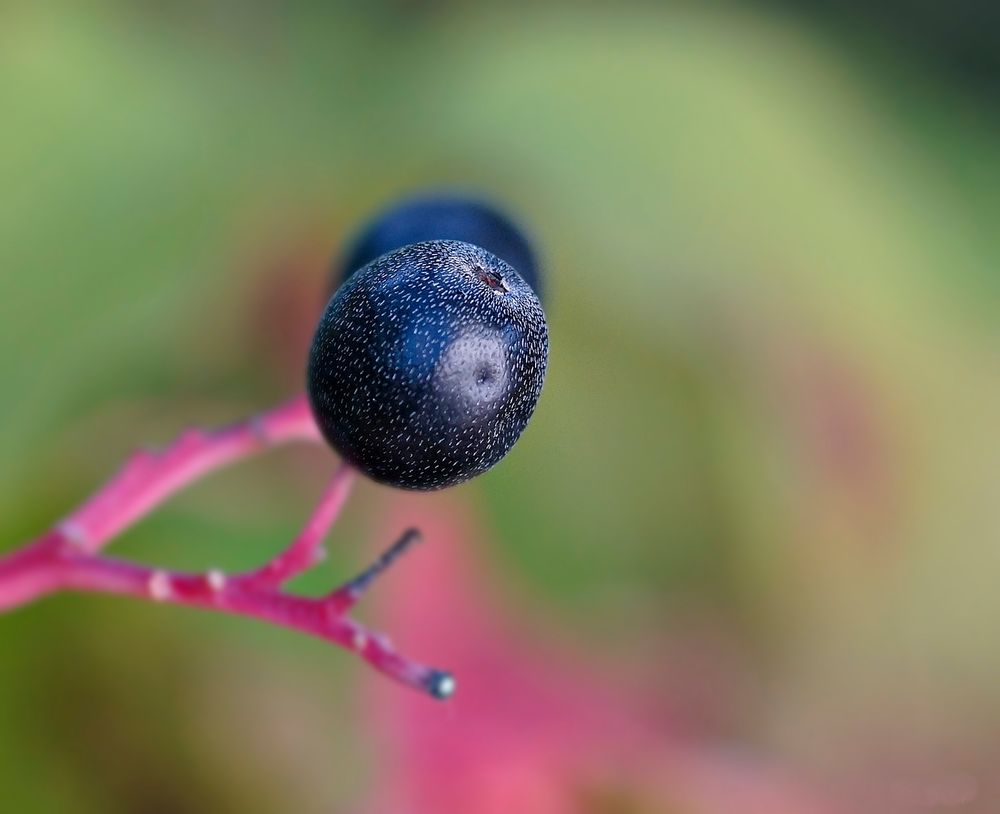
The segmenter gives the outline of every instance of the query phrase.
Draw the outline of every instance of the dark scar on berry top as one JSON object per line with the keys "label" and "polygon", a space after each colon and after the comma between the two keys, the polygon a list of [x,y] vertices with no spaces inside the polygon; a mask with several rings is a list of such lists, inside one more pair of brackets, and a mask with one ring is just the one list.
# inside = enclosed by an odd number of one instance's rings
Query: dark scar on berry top
{"label": "dark scar on berry top", "polygon": [[474,269],[474,273],[479,280],[498,293],[508,293],[510,289],[502,275],[495,271],[477,265]]}

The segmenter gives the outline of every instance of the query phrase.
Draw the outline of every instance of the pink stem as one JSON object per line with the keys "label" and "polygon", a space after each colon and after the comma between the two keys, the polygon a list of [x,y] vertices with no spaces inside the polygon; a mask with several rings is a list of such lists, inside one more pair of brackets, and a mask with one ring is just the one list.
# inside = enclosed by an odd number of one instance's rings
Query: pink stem
{"label": "pink stem", "polygon": [[33,601],[60,588],[61,584],[58,573],[49,567],[49,562],[52,552],[65,544],[61,536],[53,531],[0,558],[0,612],[8,610]]}
{"label": "pink stem", "polygon": [[450,674],[419,664],[397,653],[384,636],[371,632],[346,614],[366,589],[417,537],[411,529],[368,570],[323,598],[308,598],[282,592],[283,583],[317,563],[323,540],[345,504],[355,473],[347,463],[339,467],[309,520],[292,543],[262,567],[239,575],[215,570],[202,574],[176,572],[109,558],[98,553],[107,542],[174,493],[214,469],[267,447],[293,440],[320,440],[320,435],[304,395],[255,418],[215,431],[189,430],[163,451],[136,453],[103,488],[49,532],[0,559],[0,613],[63,589],[122,594],[144,599],[199,607],[255,618],[317,636],[355,652],[381,672],[437,698],[447,698],[455,688]]}
{"label": "pink stem", "polygon": [[352,467],[344,465],[337,470],[314,512],[300,533],[287,548],[262,567],[246,575],[242,580],[247,584],[253,584],[263,588],[278,588],[295,576],[305,571],[322,559],[322,541],[346,502],[355,474]]}
{"label": "pink stem", "polygon": [[213,431],[189,429],[162,451],[141,451],[134,453],[121,470],[100,490],[59,524],[56,530],[84,551],[97,551],[111,539],[134,523],[175,493],[210,472],[263,449],[296,440],[316,442],[322,439],[304,394],[288,402],[253,418]]}

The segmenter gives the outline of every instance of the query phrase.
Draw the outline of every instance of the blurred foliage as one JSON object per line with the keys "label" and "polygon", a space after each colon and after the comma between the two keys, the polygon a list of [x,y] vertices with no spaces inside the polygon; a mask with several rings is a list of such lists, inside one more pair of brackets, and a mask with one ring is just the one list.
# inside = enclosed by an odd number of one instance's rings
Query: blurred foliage
{"label": "blurred foliage", "polygon": [[[269,404],[297,387],[307,329],[322,301],[328,261],[369,211],[419,185],[474,187],[499,198],[536,229],[551,277],[552,371],[534,422],[504,465],[464,489],[495,529],[498,582],[599,660],[626,665],[716,629],[734,650],[740,678],[712,720],[751,748],[792,755],[831,775],[911,759],[976,767],[1000,755],[995,571],[1000,471],[998,351],[1000,168],[997,109],[978,81],[971,91],[885,18],[879,35],[843,8],[835,23],[788,5],[482,7],[464,4],[283,5],[262,3],[12,4],[0,6],[0,528],[5,547],[36,532],[97,484],[135,444],[164,441],[186,422],[219,423]],[[0,772],[11,811],[271,811],[291,793],[307,812],[360,796],[367,770],[352,685],[378,679],[341,654],[262,626],[104,599],[60,598],[0,620]],[[253,563],[297,528],[331,464],[323,453],[287,452],[212,479],[125,537],[122,552],[188,566]],[[387,493],[371,487],[352,508],[317,586],[361,563],[367,527]],[[227,692],[299,725],[277,763],[232,703],[213,707]],[[648,668],[666,687],[668,660]]]}

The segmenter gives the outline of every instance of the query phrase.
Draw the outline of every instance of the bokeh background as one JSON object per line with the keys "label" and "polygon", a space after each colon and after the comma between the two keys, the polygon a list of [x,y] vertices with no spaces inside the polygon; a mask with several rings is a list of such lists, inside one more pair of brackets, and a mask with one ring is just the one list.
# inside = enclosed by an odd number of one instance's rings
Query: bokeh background
{"label": "bokeh background", "polygon": [[[300,587],[316,592],[352,572],[414,516],[441,530],[372,593],[361,615],[384,625],[413,656],[459,670],[460,694],[447,707],[416,697],[325,644],[248,621],[106,597],[58,596],[0,619],[0,809],[39,812],[517,812],[1000,811],[1000,282],[1000,17],[992,4],[846,3],[835,14],[814,3],[660,4],[276,3],[3,3],[0,24],[0,548],[35,535],[94,488],[136,444],[165,442],[187,423],[225,423],[301,389],[303,352],[327,290],[329,263],[371,211],[420,186],[473,188],[497,199],[531,227],[546,261],[552,346],[548,384],[530,428],[504,464],[466,487],[413,500],[366,484],[331,539],[331,558]],[[289,449],[212,477],[121,538],[116,553],[179,567],[244,567],[260,561],[297,530],[335,462],[324,450]],[[628,722],[622,729],[583,714],[588,707]]]}

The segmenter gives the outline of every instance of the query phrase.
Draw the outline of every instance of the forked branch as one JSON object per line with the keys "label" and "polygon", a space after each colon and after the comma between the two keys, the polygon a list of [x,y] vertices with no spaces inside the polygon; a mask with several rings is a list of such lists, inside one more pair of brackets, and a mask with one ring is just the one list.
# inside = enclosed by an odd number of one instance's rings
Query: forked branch
{"label": "forked branch", "polygon": [[414,529],[409,530],[375,564],[324,597],[310,598],[285,592],[283,585],[321,560],[322,542],[346,502],[355,473],[347,463],[340,466],[299,535],[280,553],[257,569],[232,575],[216,569],[201,573],[184,573],[111,558],[99,553],[105,545],[176,492],[214,470],[267,448],[297,440],[314,442],[322,440],[304,395],[246,421],[213,431],[188,430],[163,451],[144,451],[134,454],[116,476],[86,502],[42,536],[0,559],[0,612],[18,607],[60,590],[92,591],[127,595],[148,600],[199,607],[260,619],[330,641],[354,652],[381,672],[437,698],[446,698],[455,690],[452,675],[417,663],[396,652],[386,637],[368,630],[347,613],[376,578],[419,537]]}

